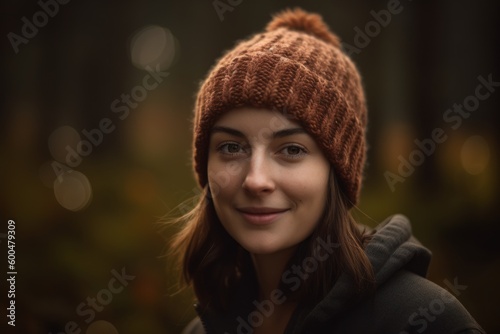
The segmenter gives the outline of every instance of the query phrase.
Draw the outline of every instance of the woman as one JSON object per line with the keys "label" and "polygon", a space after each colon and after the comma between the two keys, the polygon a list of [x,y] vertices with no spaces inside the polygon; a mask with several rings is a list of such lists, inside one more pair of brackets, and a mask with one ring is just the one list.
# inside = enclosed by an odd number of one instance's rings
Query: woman
{"label": "woman", "polygon": [[464,308],[450,293],[425,279],[431,253],[413,238],[408,220],[399,214],[391,217],[370,233],[354,221],[349,211],[358,201],[365,158],[366,105],[360,77],[355,66],[342,51],[338,37],[331,32],[319,16],[297,9],[280,13],[268,24],[266,31],[241,42],[221,58],[203,83],[198,94],[194,122],[194,165],[197,178],[203,192],[196,207],[188,214],[178,219],[184,225],[171,246],[180,260],[184,280],[193,286],[198,301],[196,307],[199,316],[186,328],[185,333],[479,333],[484,332]]}

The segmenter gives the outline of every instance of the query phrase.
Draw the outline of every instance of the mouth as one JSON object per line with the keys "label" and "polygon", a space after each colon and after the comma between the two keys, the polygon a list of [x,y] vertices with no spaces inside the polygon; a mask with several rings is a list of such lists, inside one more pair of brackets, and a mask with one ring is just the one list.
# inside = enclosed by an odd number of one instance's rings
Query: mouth
{"label": "mouth", "polygon": [[271,224],[287,212],[290,209],[263,207],[243,207],[241,208],[237,208],[237,211],[239,211],[245,219],[247,221],[252,224],[258,225],[262,225]]}

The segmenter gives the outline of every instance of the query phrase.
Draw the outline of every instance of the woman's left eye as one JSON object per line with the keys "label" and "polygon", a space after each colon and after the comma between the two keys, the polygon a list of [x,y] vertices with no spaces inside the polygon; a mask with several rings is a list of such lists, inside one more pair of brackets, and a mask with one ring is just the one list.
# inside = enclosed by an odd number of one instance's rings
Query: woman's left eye
{"label": "woman's left eye", "polygon": [[292,158],[297,158],[302,156],[308,152],[303,148],[301,146],[295,145],[290,145],[285,147],[279,152],[281,152],[285,155]]}

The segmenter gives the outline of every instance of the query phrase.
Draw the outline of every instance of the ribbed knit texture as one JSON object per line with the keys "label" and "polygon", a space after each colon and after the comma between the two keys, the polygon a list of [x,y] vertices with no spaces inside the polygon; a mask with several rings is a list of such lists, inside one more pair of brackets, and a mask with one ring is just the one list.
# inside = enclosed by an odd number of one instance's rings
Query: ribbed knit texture
{"label": "ribbed knit texture", "polygon": [[203,187],[207,184],[207,166],[210,131],[213,125],[222,114],[233,109],[244,107],[264,108],[283,112],[287,116],[299,122],[309,134],[313,136],[332,165],[343,189],[353,206],[358,202],[366,153],[365,130],[367,121],[365,100],[360,77],[356,67],[341,49],[339,38],[330,31],[319,15],[305,12],[299,9],[285,11],[276,15],[268,25],[266,31],[238,44],[218,61],[202,84],[196,100],[194,123],[193,156],[194,167],[199,184]]}

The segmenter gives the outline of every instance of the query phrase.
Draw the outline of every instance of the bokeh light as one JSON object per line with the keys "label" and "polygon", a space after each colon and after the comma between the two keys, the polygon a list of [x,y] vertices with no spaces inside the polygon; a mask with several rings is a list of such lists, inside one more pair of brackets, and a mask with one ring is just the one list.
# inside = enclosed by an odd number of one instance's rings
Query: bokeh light
{"label": "bokeh light", "polygon": [[118,334],[118,331],[114,325],[107,321],[102,320],[98,320],[89,325],[87,329],[86,334]]}
{"label": "bokeh light", "polygon": [[56,199],[60,205],[69,210],[74,211],[79,211],[88,205],[92,197],[92,189],[88,178],[80,172],[72,170],[73,171],[66,172],[58,178],[54,179],[54,192]]}
{"label": "bokeh light", "polygon": [[158,26],[148,26],[135,33],[130,43],[131,60],[133,65],[141,69],[146,69],[148,66],[153,69],[165,70],[171,65],[175,57],[176,52],[175,47],[175,39],[169,29]]}
{"label": "bokeh light", "polygon": [[475,135],[468,138],[464,143],[461,150],[461,158],[462,166],[466,172],[472,175],[477,175],[482,173],[488,166],[490,159],[490,148],[488,143],[485,138],[479,135]]}

